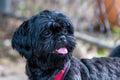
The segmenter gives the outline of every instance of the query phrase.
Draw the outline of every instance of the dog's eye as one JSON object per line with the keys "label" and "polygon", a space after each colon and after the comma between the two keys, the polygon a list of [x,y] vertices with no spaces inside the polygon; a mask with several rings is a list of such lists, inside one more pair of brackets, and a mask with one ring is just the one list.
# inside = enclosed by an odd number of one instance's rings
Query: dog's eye
{"label": "dog's eye", "polygon": [[64,34],[67,34],[68,33],[67,29],[65,29],[63,30]]}
{"label": "dog's eye", "polygon": [[51,35],[53,33],[49,30],[47,30],[43,32],[43,36],[45,36],[46,37]]}

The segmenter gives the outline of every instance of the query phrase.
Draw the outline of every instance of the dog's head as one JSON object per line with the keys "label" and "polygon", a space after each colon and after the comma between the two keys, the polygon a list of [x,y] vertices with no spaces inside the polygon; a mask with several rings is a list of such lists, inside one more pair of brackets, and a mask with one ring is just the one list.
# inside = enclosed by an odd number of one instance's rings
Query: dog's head
{"label": "dog's head", "polygon": [[38,14],[33,16],[29,19],[23,22],[20,26],[15,32],[12,39],[12,47],[14,48],[22,55],[27,59],[35,57],[39,58],[39,60],[48,61],[55,61],[57,62],[59,60],[66,60],[66,61],[70,59],[72,55],[72,52],[75,46],[75,41],[73,33],[74,34],[73,26],[69,18],[67,17],[63,14],[59,12],[54,11],[44,10]]}

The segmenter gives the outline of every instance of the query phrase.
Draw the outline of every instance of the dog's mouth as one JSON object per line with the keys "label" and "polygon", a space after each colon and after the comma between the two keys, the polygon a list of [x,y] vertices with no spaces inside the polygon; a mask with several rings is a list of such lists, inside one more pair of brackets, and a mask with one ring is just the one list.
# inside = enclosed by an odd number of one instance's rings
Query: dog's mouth
{"label": "dog's mouth", "polygon": [[63,54],[63,55],[68,53],[68,49],[65,47],[61,47],[61,48],[53,50],[53,52],[51,53],[58,54]]}

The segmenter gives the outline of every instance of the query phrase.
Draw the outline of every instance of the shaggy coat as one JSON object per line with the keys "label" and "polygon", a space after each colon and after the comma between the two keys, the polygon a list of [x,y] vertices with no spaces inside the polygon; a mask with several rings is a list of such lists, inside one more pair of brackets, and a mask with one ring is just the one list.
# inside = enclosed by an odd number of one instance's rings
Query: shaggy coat
{"label": "shaggy coat", "polygon": [[[73,25],[69,18],[62,13],[55,11],[44,10],[28,19],[21,24],[15,32],[12,38],[12,47],[17,50],[20,54],[26,58],[26,73],[29,79],[30,80],[120,80],[120,58],[102,58],[82,59],[78,59],[72,56],[72,53],[76,44],[76,42],[74,36],[74,32]],[[56,78],[52,78],[56,75],[53,75],[63,69],[66,65],[68,62],[69,66],[67,68],[67,72],[63,75],[61,79]]]}

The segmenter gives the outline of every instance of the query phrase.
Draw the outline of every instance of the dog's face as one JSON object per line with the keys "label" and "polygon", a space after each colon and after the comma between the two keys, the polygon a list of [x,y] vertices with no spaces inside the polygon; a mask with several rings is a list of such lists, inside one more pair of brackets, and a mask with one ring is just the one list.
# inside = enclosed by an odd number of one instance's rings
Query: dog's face
{"label": "dog's face", "polygon": [[60,60],[64,60],[66,61],[70,59],[72,54],[72,52],[74,48],[76,43],[74,37],[74,33],[73,26],[69,18],[64,15],[63,14],[58,12],[45,10],[25,21],[23,23],[16,31],[13,36],[12,41],[12,47],[14,48],[22,55],[27,59],[35,57],[39,58],[39,60],[47,62],[51,61],[56,62]]}

